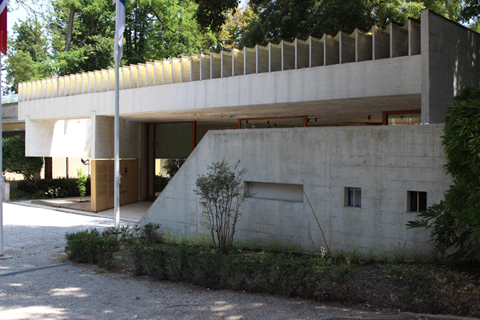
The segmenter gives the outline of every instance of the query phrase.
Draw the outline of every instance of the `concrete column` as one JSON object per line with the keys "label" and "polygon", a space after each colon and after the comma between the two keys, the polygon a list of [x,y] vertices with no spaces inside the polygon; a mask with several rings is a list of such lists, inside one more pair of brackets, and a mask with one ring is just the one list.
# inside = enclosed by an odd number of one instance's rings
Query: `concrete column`
{"label": "concrete column", "polygon": [[453,98],[464,85],[478,85],[480,81],[480,45],[480,35],[440,16],[428,10],[421,10],[421,35],[422,85],[421,106],[423,123],[444,123],[444,113],[453,102]]}

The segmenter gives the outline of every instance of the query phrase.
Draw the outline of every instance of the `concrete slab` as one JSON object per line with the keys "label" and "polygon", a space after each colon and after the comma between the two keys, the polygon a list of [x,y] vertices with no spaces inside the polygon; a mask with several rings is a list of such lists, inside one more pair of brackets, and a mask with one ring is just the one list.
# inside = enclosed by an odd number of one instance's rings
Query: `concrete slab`
{"label": "concrete slab", "polygon": [[[83,197],[81,200],[80,197],[73,197],[71,198],[46,199],[26,201],[10,202],[13,204],[18,204],[26,206],[41,207],[49,206],[53,208],[57,211],[93,216],[97,217],[112,218],[114,217],[114,208],[97,213],[90,211],[90,197]],[[125,205],[120,207],[120,218],[125,221],[132,222],[137,222],[142,218],[153,203],[152,201],[142,201]]]}

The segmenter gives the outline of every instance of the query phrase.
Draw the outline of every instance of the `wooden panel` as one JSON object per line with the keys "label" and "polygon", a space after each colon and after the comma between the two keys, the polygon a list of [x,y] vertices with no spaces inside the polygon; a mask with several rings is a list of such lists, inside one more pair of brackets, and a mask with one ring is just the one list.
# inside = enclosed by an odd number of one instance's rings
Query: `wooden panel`
{"label": "wooden panel", "polygon": [[[91,163],[91,210],[94,212],[98,212],[109,209],[114,207],[114,159],[94,159]],[[120,172],[122,176],[120,187],[120,205],[123,205],[139,201],[138,194],[139,174],[138,173],[139,163],[138,159],[120,159]]]}

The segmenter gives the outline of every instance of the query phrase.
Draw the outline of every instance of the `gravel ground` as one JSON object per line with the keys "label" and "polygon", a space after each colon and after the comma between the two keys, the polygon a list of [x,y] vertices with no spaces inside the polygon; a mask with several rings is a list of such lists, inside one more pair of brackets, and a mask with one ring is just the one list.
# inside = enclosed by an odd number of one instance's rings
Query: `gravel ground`
{"label": "gravel ground", "polygon": [[[194,319],[379,319],[452,319],[456,317],[445,317],[402,313],[395,315],[393,310],[371,311],[354,308],[340,304],[331,304],[277,296],[245,293],[226,290],[215,291],[192,285],[153,280],[147,277],[135,277],[129,272],[108,272],[91,265],[78,265],[66,264],[64,250],[65,241],[64,233],[90,228],[101,228],[113,225],[112,219],[66,213],[42,208],[28,207],[16,204],[6,203],[4,207],[4,257],[0,257],[0,319]],[[35,269],[46,266],[51,268]]]}

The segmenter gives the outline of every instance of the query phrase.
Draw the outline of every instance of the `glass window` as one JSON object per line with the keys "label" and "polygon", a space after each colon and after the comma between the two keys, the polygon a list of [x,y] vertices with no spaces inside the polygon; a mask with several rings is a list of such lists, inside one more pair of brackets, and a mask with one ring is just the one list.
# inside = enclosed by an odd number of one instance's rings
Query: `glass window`
{"label": "glass window", "polygon": [[387,124],[390,125],[411,125],[420,124],[421,120],[421,114],[419,113],[401,113],[399,114],[387,114]]}
{"label": "glass window", "polygon": [[425,192],[412,191],[408,191],[408,204],[407,204],[409,213],[410,212],[419,212],[426,211],[427,207],[427,193]]}
{"label": "glass window", "polygon": [[352,207],[361,207],[361,189],[359,188],[355,188],[347,187],[349,188],[345,188],[345,206]]}

